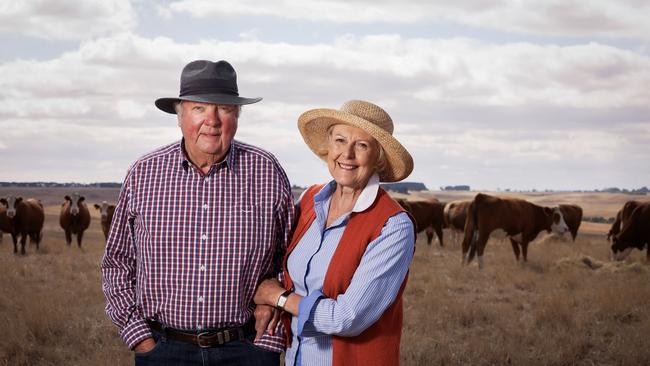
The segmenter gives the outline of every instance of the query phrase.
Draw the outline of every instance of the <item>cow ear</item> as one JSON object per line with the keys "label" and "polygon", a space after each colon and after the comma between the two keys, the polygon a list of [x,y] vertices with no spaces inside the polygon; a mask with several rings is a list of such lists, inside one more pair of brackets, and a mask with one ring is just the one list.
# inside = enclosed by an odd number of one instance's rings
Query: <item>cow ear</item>
{"label": "cow ear", "polygon": [[71,201],[71,200],[70,196],[67,195],[63,198],[67,201]]}
{"label": "cow ear", "polygon": [[17,197],[15,203],[15,205],[19,204],[22,200],[22,197]]}
{"label": "cow ear", "polygon": [[8,203],[6,199],[4,198],[0,198],[0,203],[6,206],[8,205]]}
{"label": "cow ear", "polygon": [[101,208],[98,204],[94,204],[94,207],[98,210]]}
{"label": "cow ear", "polygon": [[544,210],[545,214],[549,216],[552,215],[554,210],[553,209],[548,207],[544,207]]}
{"label": "cow ear", "polygon": [[85,199],[85,197],[84,196],[80,196],[78,203],[79,202],[80,203],[84,201]]}

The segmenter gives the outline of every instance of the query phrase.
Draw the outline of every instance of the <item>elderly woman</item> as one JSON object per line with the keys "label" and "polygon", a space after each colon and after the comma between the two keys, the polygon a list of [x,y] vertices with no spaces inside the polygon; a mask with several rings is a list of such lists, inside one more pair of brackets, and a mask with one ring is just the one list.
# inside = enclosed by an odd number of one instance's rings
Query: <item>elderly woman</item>
{"label": "elderly woman", "polygon": [[308,147],[326,162],[333,180],[325,185],[313,186],[305,191],[299,202],[300,216],[284,261],[284,285],[273,279],[265,280],[258,289],[255,298],[257,304],[272,305],[284,311],[283,323],[289,332],[286,365],[399,365],[399,351],[402,322],[402,296],[409,266],[413,256],[415,239],[413,222],[408,215],[379,185],[379,181],[392,182],[403,180],[413,169],[412,157],[392,135],[394,125],[389,115],[380,107],[364,101],[348,101],[339,110],[325,109],[310,110],[299,116],[298,127]]}

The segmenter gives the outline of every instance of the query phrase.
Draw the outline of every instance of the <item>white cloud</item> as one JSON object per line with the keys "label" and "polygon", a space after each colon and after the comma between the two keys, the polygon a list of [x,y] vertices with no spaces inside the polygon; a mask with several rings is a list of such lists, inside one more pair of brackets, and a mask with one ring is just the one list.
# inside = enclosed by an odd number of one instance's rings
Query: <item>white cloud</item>
{"label": "white cloud", "polygon": [[56,1],[44,0],[31,0],[11,1],[7,0],[0,3],[0,32],[18,34],[38,38],[53,40],[79,40],[106,35],[131,29],[136,26],[136,16],[130,0],[60,0]]}
{"label": "white cloud", "polygon": [[[396,122],[396,135],[417,159],[413,177],[433,187],[449,184],[481,184],[485,187],[505,187],[502,176],[490,177],[491,172],[524,171],[544,187],[563,188],[552,175],[527,171],[533,165],[547,171],[552,167],[580,167],[596,173],[606,171],[634,182],[650,179],[649,172],[622,174],[630,164],[640,164],[650,153],[647,146],[649,108],[650,58],[628,51],[595,43],[575,46],[516,44],[490,44],[464,38],[438,39],[407,38],[397,35],[345,36],[328,43],[315,44],[267,43],[257,40],[234,42],[206,40],[195,43],[179,43],[167,38],[149,38],[122,33],[83,42],[77,50],[46,61],[17,60],[0,64],[0,148],[12,157],[9,180],[43,180],[35,176],[46,174],[56,180],[62,179],[56,164],[84,155],[85,161],[71,171],[79,181],[108,180],[119,181],[133,159],[147,151],[181,137],[174,116],[158,111],[152,103],[156,98],[177,95],[180,70],[191,59],[227,59],[238,69],[240,93],[248,97],[264,96],[264,102],[245,107],[236,137],[275,152],[294,183],[303,185],[327,179],[327,171],[304,145],[296,129],[296,119],[305,110],[318,107],[338,108],[346,99],[360,98],[373,101],[385,108]],[[571,184],[595,188],[619,184],[576,175]],[[33,166],[35,171],[25,172],[20,166]],[[527,187],[524,173],[519,186]],[[444,175],[435,173],[446,166]],[[21,153],[28,146],[31,154]]]}
{"label": "white cloud", "polygon": [[650,3],[640,0],[604,1],[557,0],[495,0],[487,1],[467,0],[445,1],[412,0],[407,2],[395,0],[356,0],[352,1],[330,0],[309,1],[305,0],[289,0],[262,2],[251,0],[231,0],[215,2],[207,0],[183,0],[172,2],[164,8],[167,17],[176,12],[185,12],[197,17],[228,16],[246,16],[251,15],[339,23],[382,23],[405,24],[433,22],[443,22],[507,32],[556,36],[613,37],[635,38],[647,40],[650,36],[650,24],[647,20]]}

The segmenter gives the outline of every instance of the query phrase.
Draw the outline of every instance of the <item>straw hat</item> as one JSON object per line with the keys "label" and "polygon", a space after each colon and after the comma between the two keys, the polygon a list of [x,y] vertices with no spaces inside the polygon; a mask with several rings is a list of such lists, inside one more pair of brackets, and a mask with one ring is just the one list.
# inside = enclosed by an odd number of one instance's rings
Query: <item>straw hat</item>
{"label": "straw hat", "polygon": [[387,163],[382,172],[378,172],[380,180],[384,182],[396,182],[406,178],[413,170],[413,161],[411,156],[408,152],[392,135],[394,129],[392,119],[383,109],[376,105],[365,101],[352,100],[344,103],[340,110],[328,109],[314,109],[303,113],[298,120],[298,127],[306,144],[321,159],[326,160],[328,148],[328,130],[331,125],[344,124],[359,128],[372,136],[381,146],[384,150]]}

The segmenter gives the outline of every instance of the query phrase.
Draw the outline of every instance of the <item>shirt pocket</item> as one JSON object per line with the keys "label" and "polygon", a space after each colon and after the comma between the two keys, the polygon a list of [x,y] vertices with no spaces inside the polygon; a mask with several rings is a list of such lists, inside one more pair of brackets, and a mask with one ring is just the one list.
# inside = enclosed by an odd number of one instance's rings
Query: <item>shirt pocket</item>
{"label": "shirt pocket", "polygon": [[269,204],[255,203],[234,204],[234,231],[239,234],[235,236],[238,244],[246,248],[248,252],[266,251],[271,245],[274,229],[273,206]]}

